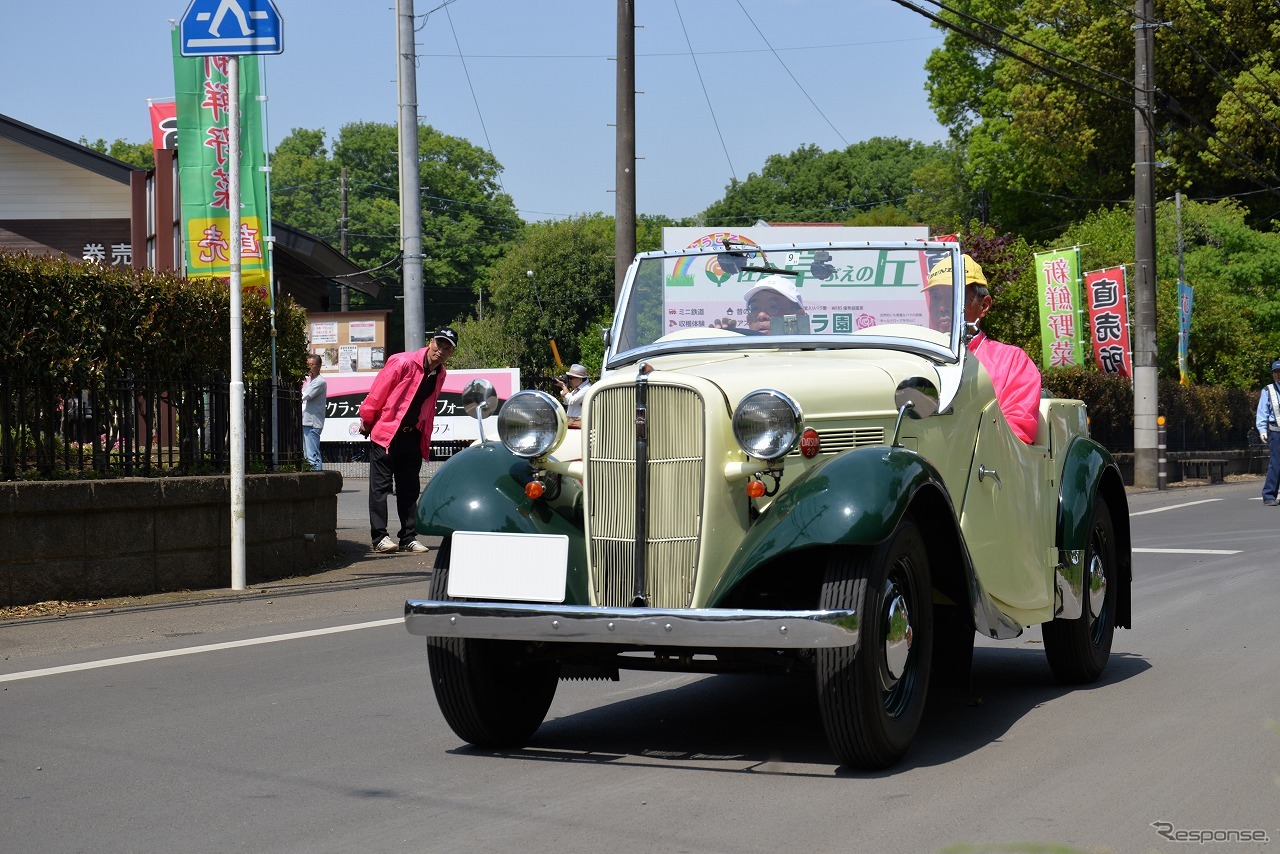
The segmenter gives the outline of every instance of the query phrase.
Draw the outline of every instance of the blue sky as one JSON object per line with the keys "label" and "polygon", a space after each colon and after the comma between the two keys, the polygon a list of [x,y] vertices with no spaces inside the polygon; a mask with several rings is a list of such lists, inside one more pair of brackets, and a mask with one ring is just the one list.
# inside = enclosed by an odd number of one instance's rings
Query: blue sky
{"label": "blue sky", "polygon": [[[930,142],[946,137],[926,103],[923,63],[943,37],[926,19],[888,0],[636,0],[637,156],[637,206],[641,213],[689,216],[720,198],[732,176],[743,179],[760,170],[767,156],[811,144],[831,150],[874,136],[896,136]],[[615,19],[614,0],[452,0],[416,0],[420,119],[490,150],[504,166],[502,181],[525,220],[613,210]],[[168,20],[182,17],[189,0],[48,0],[42,3],[10,1],[0,15],[0,113],[70,139],[145,141],[149,134],[146,99],[173,97]],[[275,0],[284,20],[284,54],[268,58],[265,69],[269,145],[273,147],[293,128],[323,128],[332,136],[352,121],[396,122],[397,107],[394,0]]]}

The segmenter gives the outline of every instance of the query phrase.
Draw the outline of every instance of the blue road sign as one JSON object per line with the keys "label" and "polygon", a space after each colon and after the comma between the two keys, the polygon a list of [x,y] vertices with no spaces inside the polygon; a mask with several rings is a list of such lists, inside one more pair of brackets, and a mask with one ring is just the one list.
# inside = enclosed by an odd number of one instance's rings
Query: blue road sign
{"label": "blue road sign", "polygon": [[279,54],[283,52],[282,20],[273,0],[191,0],[181,22],[180,52],[182,56]]}

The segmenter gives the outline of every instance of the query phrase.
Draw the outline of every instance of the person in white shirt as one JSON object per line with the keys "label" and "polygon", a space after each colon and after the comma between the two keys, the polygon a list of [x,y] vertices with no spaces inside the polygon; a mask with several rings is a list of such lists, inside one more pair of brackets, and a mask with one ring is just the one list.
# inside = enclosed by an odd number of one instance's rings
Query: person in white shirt
{"label": "person in white shirt", "polygon": [[307,355],[308,372],[302,389],[302,424],[305,459],[313,470],[320,470],[322,466],[320,447],[320,438],[326,415],[327,397],[327,383],[325,378],[320,375],[322,359],[318,354]]}
{"label": "person in white shirt", "polygon": [[591,385],[586,368],[582,364],[573,363],[563,379],[557,378],[568,421],[568,427],[579,427],[581,423],[581,417],[582,403]]}

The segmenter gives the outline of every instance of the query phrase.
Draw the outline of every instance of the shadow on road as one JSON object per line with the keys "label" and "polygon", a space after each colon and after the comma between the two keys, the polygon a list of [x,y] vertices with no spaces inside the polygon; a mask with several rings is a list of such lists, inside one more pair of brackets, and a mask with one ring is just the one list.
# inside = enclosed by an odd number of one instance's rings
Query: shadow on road
{"label": "shadow on road", "polygon": [[492,751],[460,746],[456,754],[552,762],[653,765],[667,762],[674,768],[794,776],[884,777],[914,768],[945,764],[1000,740],[1017,721],[1035,709],[1077,691],[1099,691],[1147,671],[1151,665],[1141,657],[1114,654],[1101,680],[1089,686],[1062,686],[1054,680],[1041,649],[979,649],[975,651],[973,689],[968,697],[958,692],[932,697],[916,740],[901,764],[883,772],[860,772],[838,767],[828,750],[811,675],[783,677],[719,675],[546,721],[523,750]]}

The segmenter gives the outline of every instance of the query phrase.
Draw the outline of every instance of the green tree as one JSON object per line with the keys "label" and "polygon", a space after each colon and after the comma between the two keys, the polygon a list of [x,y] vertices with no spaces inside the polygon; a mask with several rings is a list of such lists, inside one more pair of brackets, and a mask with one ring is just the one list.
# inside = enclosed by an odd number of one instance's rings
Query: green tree
{"label": "green tree", "polygon": [[[574,362],[581,362],[594,372],[599,370],[599,357],[590,363],[583,342],[599,334],[599,327],[607,325],[612,314],[614,282],[614,218],[596,214],[569,220],[533,224],[493,267],[486,289],[491,295],[492,312],[486,309],[484,324],[500,325],[504,333],[523,343],[519,366],[526,376],[547,376]],[[561,363],[557,365],[550,343],[554,339]]]}
{"label": "green tree", "polygon": [[723,199],[710,205],[700,217],[708,225],[750,225],[760,219],[775,221],[845,221],[874,209],[904,207],[909,196],[918,189],[912,178],[914,171],[946,155],[943,146],[895,138],[876,137],[837,151],[823,151],[815,145],[804,146],[787,155],[770,155],[760,173],[751,173],[745,181],[731,180]]}
{"label": "green tree", "polygon": [[149,140],[141,143],[130,143],[123,139],[117,139],[108,145],[105,139],[100,138],[92,143],[82,136],[78,142],[84,146],[122,161],[131,165],[146,169],[155,168],[153,143]]}
{"label": "green tree", "polygon": [[[272,214],[284,222],[310,232],[337,246],[339,242],[340,178],[342,167],[347,168],[349,258],[364,269],[394,264],[400,255],[398,152],[398,133],[394,124],[357,122],[344,125],[328,151],[322,130],[295,129],[277,147],[273,160]],[[434,328],[470,314],[490,268],[524,228],[510,196],[500,189],[500,165],[489,152],[423,124],[419,129],[419,144],[426,327]],[[389,308],[402,318],[398,276],[383,274],[383,296],[373,302],[353,293],[353,305]],[[393,348],[404,321],[392,318]]]}
{"label": "green tree", "polygon": [[[1192,382],[1231,388],[1249,388],[1267,381],[1270,361],[1280,355],[1280,296],[1274,288],[1275,271],[1280,268],[1280,233],[1254,231],[1245,223],[1246,213],[1238,202],[1226,200],[1211,204],[1184,202],[1182,215],[1185,279],[1195,289],[1189,351],[1189,371]],[[1176,287],[1178,273],[1176,208],[1171,201],[1157,204],[1157,336],[1157,360],[1160,377],[1178,379],[1177,352],[1179,321]],[[1097,211],[1065,233],[1062,245],[1080,244],[1085,271],[1133,262],[1132,211],[1126,207]]]}
{"label": "green tree", "polygon": [[[1132,196],[1134,22],[1131,7],[1113,0],[971,0],[963,5],[964,15],[944,10],[942,17],[981,36],[1000,50],[951,30],[926,63],[930,103],[963,155],[963,174],[971,193],[987,192],[994,221],[1038,241],[1061,232],[1074,220],[1085,216],[1103,200],[1123,200]],[[1280,148],[1275,145],[1280,117],[1273,58],[1280,21],[1280,6],[1236,0],[1207,4],[1185,0],[1157,0],[1153,20],[1170,23],[1157,31],[1154,78],[1159,89],[1155,120],[1156,158],[1170,166],[1157,172],[1157,197],[1176,186],[1205,195],[1227,195],[1280,184]],[[1274,211],[1274,197],[1266,197],[1264,212]],[[1044,71],[1045,67],[1073,78],[1074,82]]]}

